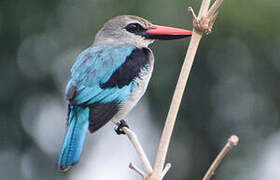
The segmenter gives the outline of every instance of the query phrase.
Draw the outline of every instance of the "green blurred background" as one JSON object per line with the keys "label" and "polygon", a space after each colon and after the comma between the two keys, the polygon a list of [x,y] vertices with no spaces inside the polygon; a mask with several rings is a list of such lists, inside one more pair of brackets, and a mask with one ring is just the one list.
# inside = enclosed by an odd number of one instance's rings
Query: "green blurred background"
{"label": "green blurred background", "polygon": [[[200,5],[201,0],[145,0],[141,1],[131,0],[16,0],[0,0],[0,168],[0,180],[54,180],[77,179],[81,180],[94,179],[106,180],[113,179],[141,179],[126,167],[131,160],[141,166],[134,151],[126,137],[116,136],[113,130],[114,125],[110,124],[95,134],[88,137],[82,160],[70,173],[60,173],[56,168],[56,161],[65,131],[66,105],[64,98],[64,88],[69,78],[71,66],[78,54],[93,43],[95,33],[101,28],[104,22],[114,16],[125,14],[131,14],[141,16],[157,24],[186,28],[192,28],[191,20],[186,7],[191,6],[197,11]],[[220,180],[280,179],[280,123],[279,119],[280,107],[279,85],[280,69],[280,28],[279,17],[280,1],[274,0],[225,0],[220,11],[212,34],[203,38],[199,47],[179,113],[167,159],[173,166],[165,179],[201,179],[215,157],[231,134],[237,134],[240,138],[240,145],[230,152],[216,172],[213,179]],[[131,128],[136,131],[149,157],[153,162],[160,134],[189,40],[156,42],[151,46],[156,60],[153,76],[145,97],[128,118]]]}

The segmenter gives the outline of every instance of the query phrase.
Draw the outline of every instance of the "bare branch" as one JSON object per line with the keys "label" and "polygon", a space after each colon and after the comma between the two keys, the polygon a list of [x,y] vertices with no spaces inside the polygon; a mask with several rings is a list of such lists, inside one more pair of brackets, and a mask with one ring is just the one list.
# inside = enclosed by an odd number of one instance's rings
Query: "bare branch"
{"label": "bare branch", "polygon": [[203,34],[207,34],[211,32],[213,26],[217,15],[217,10],[220,6],[223,0],[217,0],[209,10],[210,0],[203,0],[201,6],[198,17],[190,6],[188,10],[191,14],[193,21],[193,32],[187,52],[182,67],[178,80],[171,103],[159,144],[155,162],[154,169],[151,166],[134,132],[125,127],[121,129],[125,132],[135,148],[144,167],[147,172],[146,174],[132,164],[130,164],[130,168],[134,170],[143,177],[144,180],[162,180],[165,175],[171,167],[171,164],[167,163],[164,169],[164,165],[171,137],[182,98],[187,82],[196,53],[199,43]]}
{"label": "bare branch", "polygon": [[200,8],[198,15],[199,20],[200,19],[207,14],[209,8],[210,2],[210,0],[203,0],[201,5]]}
{"label": "bare branch", "polygon": [[169,170],[171,168],[171,164],[169,163],[168,162],[162,172],[162,177],[160,178],[163,178]]}
{"label": "bare branch", "polygon": [[[162,180],[163,165],[164,166],[167,153],[171,137],[175,123],[177,115],[185,88],[191,69],[197,49],[202,36],[205,32],[206,34],[210,33],[217,15],[215,12],[214,14],[210,13],[207,17],[210,0],[203,0],[201,6],[198,16],[196,16],[194,12],[190,7],[189,10],[192,15],[193,20],[194,30],[184,61],[175,90],[171,103],[162,134],[159,145],[154,166],[154,170],[151,176],[148,180]],[[221,3],[214,3],[215,6],[213,7],[212,11],[216,12],[217,8],[219,7]],[[218,0],[216,1],[222,1]]]}
{"label": "bare branch", "polygon": [[139,142],[139,141],[135,133],[131,130],[125,127],[122,128],[122,129],[128,137],[129,139],[132,143],[136,151],[137,152],[140,159],[143,164],[144,167],[147,173],[152,173],[153,170],[151,165],[141,145]]}
{"label": "bare branch", "polygon": [[226,155],[233,147],[238,145],[239,138],[235,135],[232,135],[228,140],[227,144],[224,147],[218,155],[212,164],[203,178],[203,180],[209,180],[214,173],[216,169],[219,165],[223,159]]}
{"label": "bare branch", "polygon": [[198,19],[192,7],[188,7],[188,13],[189,11],[192,17],[192,19],[193,21]]}
{"label": "bare branch", "polygon": [[132,163],[130,163],[129,166],[129,168],[133,170],[143,177],[147,176],[146,175],[143,171],[138,168]]}
{"label": "bare branch", "polygon": [[209,16],[207,17],[212,16],[217,12],[218,9],[221,5],[223,1],[224,0],[216,0],[209,10],[206,16]]}

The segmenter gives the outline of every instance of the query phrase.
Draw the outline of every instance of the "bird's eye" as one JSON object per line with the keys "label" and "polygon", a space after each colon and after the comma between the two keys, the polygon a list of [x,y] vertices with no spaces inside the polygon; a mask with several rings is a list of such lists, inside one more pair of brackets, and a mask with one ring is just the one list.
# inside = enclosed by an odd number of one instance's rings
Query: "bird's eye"
{"label": "bird's eye", "polygon": [[136,23],[132,23],[128,24],[125,28],[128,32],[135,33],[139,33],[145,31],[145,30],[140,24]]}

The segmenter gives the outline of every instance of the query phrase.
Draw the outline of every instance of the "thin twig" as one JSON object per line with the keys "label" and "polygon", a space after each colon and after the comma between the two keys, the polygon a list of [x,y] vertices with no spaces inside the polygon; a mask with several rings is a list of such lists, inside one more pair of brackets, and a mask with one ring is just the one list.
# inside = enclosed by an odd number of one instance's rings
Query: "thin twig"
{"label": "thin twig", "polygon": [[207,14],[207,16],[211,16],[215,14],[220,6],[222,4],[223,0],[216,0],[209,10]]}
{"label": "thin twig", "polygon": [[141,145],[139,142],[139,141],[135,133],[131,130],[125,127],[122,128],[122,129],[128,137],[131,142],[133,145],[136,151],[137,152],[140,159],[147,173],[152,173],[153,170],[151,165]]}
{"label": "thin twig", "polygon": [[160,178],[163,178],[169,170],[171,168],[171,164],[169,163],[168,162],[162,172],[162,177]]}
{"label": "thin twig", "polygon": [[198,16],[197,17],[191,7],[188,11],[191,13],[193,20],[193,32],[187,52],[182,67],[178,80],[171,103],[159,144],[155,162],[153,170],[151,166],[140,143],[139,142],[135,133],[127,128],[121,128],[125,132],[135,148],[142,162],[147,173],[145,175],[142,171],[131,164],[130,167],[142,176],[144,180],[162,180],[162,179],[170,168],[172,166],[168,163],[163,170],[171,137],[180,105],[185,88],[191,69],[198,46],[202,36],[205,32],[206,34],[210,33],[216,18],[217,14],[217,9],[221,4],[223,0],[218,0],[214,4],[210,9],[210,12],[208,11],[210,3],[210,0],[203,0],[201,6]]}
{"label": "thin twig", "polygon": [[190,42],[190,45],[182,68],[181,71],[176,87],[171,104],[164,128],[162,134],[159,147],[158,146],[158,151],[154,167],[154,174],[157,176],[161,176],[161,172],[162,172],[166,157],[167,152],[169,145],[175,122],[176,118],[179,108],[183,94],[191,68],[193,61],[199,42],[201,38],[201,35],[197,33],[194,33]]}
{"label": "thin twig", "polygon": [[162,173],[171,137],[175,123],[177,115],[185,88],[191,69],[197,49],[203,33],[207,33],[211,32],[212,27],[214,23],[215,18],[213,18],[213,14],[211,17],[207,17],[207,14],[210,3],[210,0],[203,0],[201,6],[199,13],[197,17],[193,11],[191,11],[194,23],[193,22],[194,28],[193,33],[182,67],[172,100],[163,130],[161,137],[160,142],[158,149],[154,166],[154,170],[151,176],[148,180],[162,180]]}
{"label": "thin twig", "polygon": [[225,156],[233,147],[238,145],[239,138],[235,135],[232,135],[228,140],[227,144],[224,147],[218,155],[212,164],[203,178],[203,180],[209,180],[214,173],[216,169],[219,165]]}
{"label": "thin twig", "polygon": [[[165,160],[171,137],[176,119],[179,108],[185,88],[190,72],[196,52],[202,35],[198,33],[194,32],[193,33],[189,46],[179,77],[174,94],[172,100],[169,111],[167,116],[166,121],[162,134],[155,163],[154,168],[154,175],[157,176],[161,176],[161,174]],[[205,1],[203,1],[202,5],[207,11],[208,7],[209,6],[205,6]]]}
{"label": "thin twig", "polygon": [[138,168],[132,163],[130,163],[129,166],[129,168],[133,170],[139,174],[140,176],[145,177],[146,174],[144,172]]}
{"label": "thin twig", "polygon": [[210,2],[210,0],[203,0],[201,5],[200,8],[198,15],[199,20],[200,19],[207,14],[209,8]]}
{"label": "thin twig", "polygon": [[188,11],[191,13],[192,19],[193,20],[197,20],[198,19],[193,9],[191,8],[193,7],[188,7]]}

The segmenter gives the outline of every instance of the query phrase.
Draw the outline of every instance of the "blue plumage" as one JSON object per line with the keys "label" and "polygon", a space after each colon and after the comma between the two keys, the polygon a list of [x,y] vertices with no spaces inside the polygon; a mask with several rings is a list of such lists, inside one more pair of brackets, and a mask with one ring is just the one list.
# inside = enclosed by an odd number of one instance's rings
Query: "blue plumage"
{"label": "blue plumage", "polygon": [[80,157],[82,150],[86,134],[89,124],[89,109],[88,107],[82,108],[84,107],[76,107],[72,106],[71,109],[69,116],[69,120],[68,129],[61,152],[60,157],[59,155],[58,165],[61,170],[67,170],[71,167],[77,163]]}
{"label": "blue plumage", "polygon": [[77,59],[71,70],[72,74],[72,78],[68,84],[66,91],[66,94],[68,94],[70,89],[74,86],[76,88],[75,103],[80,104],[87,102],[93,103],[96,102],[110,102],[113,100],[121,101],[126,99],[129,95],[131,88],[134,86],[131,84],[122,88],[115,87],[108,89],[103,89],[100,85],[107,82],[115,71],[126,61],[126,59],[132,52],[136,47],[132,46],[95,46],[88,49],[82,52]]}
{"label": "blue plumage", "polygon": [[175,28],[155,25],[140,17],[128,15],[122,15],[114,18],[105,23],[96,36],[92,47],[88,48],[79,55],[71,70],[71,78],[66,87],[66,99],[68,102],[68,128],[65,139],[58,162],[59,169],[66,170],[78,162],[82,151],[83,145],[87,131],[92,133],[99,129],[110,121],[116,123],[120,122],[137,103],[145,92],[153,70],[154,61],[153,52],[147,47],[156,39],[174,39],[183,38],[191,35],[191,31]]}
{"label": "blue plumage", "polygon": [[[118,111],[118,105],[130,97],[130,96],[137,84],[136,82],[129,78],[129,74],[124,74],[124,71],[134,72],[135,67],[131,65],[125,65],[131,55],[137,48],[134,46],[95,46],[87,49],[79,55],[71,70],[71,78],[66,88],[66,99],[69,100],[69,106],[68,129],[58,162],[60,169],[65,170],[77,163],[80,157],[87,130],[89,129],[93,132],[98,129],[111,119]],[[120,86],[117,82],[123,82]],[[141,69],[143,65],[138,67]],[[105,85],[109,83],[111,85]]]}

